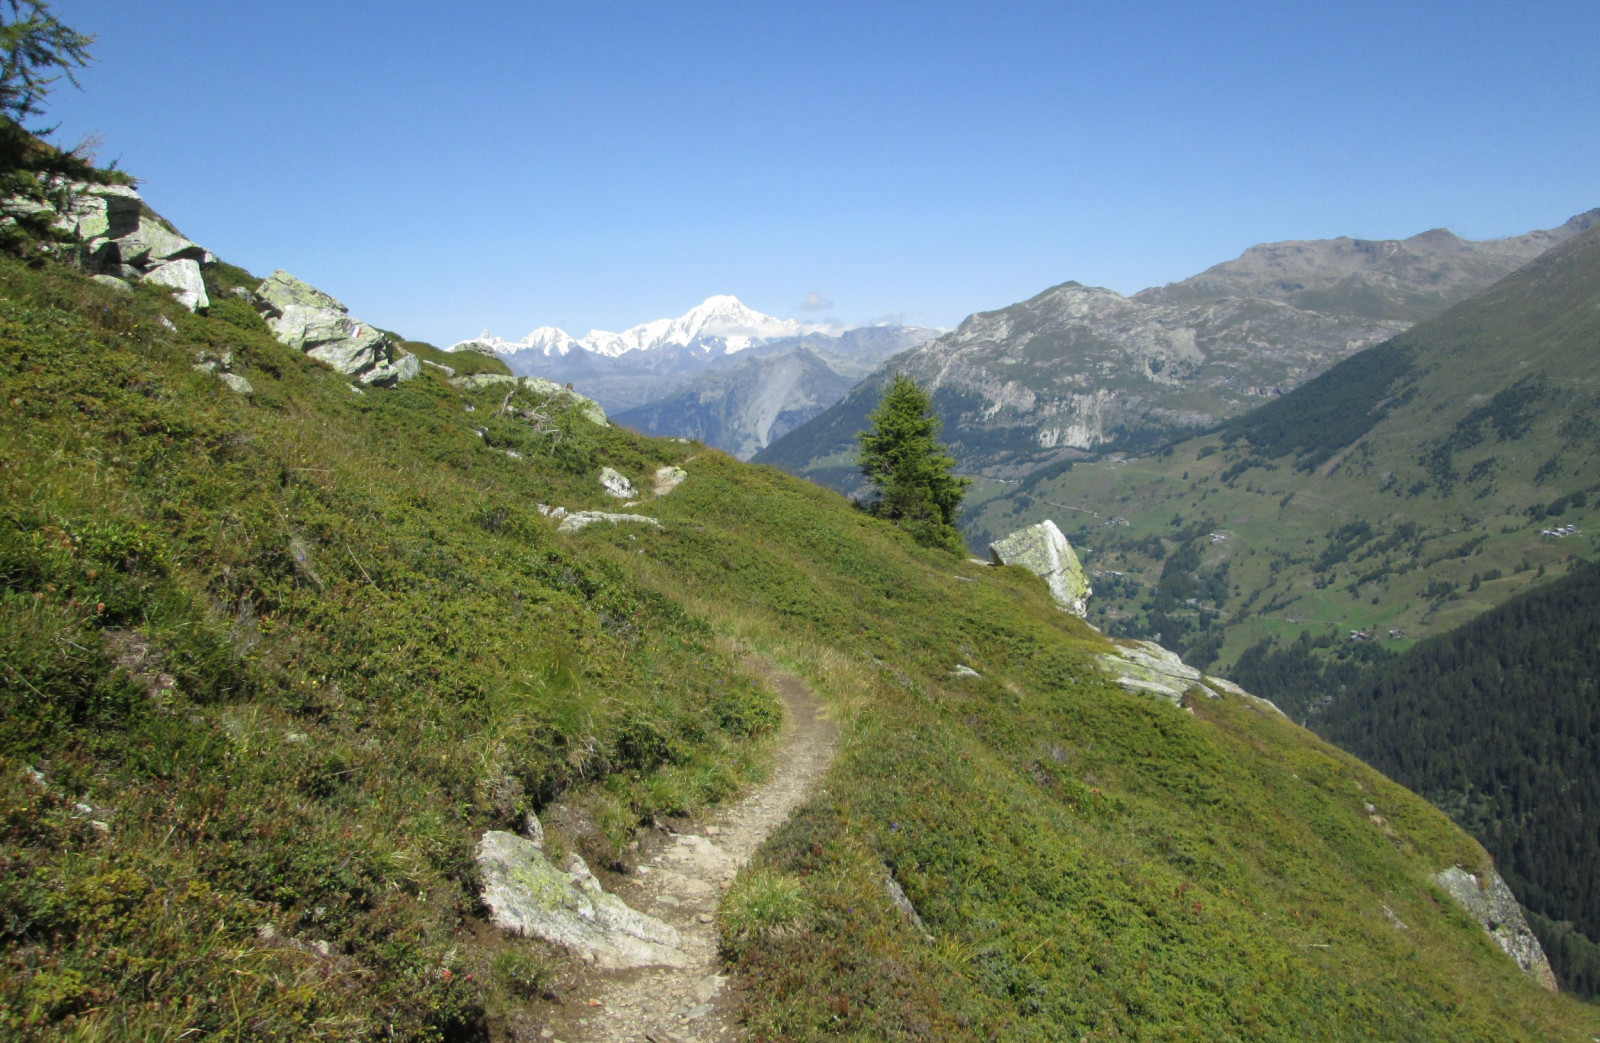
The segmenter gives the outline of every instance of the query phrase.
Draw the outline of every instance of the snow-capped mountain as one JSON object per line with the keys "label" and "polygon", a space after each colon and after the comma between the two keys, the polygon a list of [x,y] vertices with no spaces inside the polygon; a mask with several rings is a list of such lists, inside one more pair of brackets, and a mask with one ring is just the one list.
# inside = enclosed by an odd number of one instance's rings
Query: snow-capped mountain
{"label": "snow-capped mountain", "polygon": [[782,319],[755,311],[731,295],[715,295],[676,318],[665,318],[644,323],[619,333],[594,329],[580,339],[556,327],[539,327],[519,341],[509,341],[485,332],[477,338],[455,345],[451,350],[470,344],[487,346],[515,367],[514,359],[529,353],[543,357],[566,356],[575,350],[609,358],[618,358],[632,352],[647,352],[669,347],[693,348],[708,354],[732,354],[764,342],[814,333],[837,334],[841,329],[824,324],[805,324],[796,320]]}
{"label": "snow-capped mountain", "polygon": [[662,398],[702,376],[731,369],[750,358],[783,354],[804,345],[818,355],[835,373],[857,379],[893,353],[929,340],[940,331],[892,325],[849,328],[774,317],[751,309],[732,295],[711,296],[681,316],[644,323],[620,333],[596,330],[579,339],[555,327],[541,327],[519,341],[509,341],[485,332],[479,337],[456,344],[450,350],[472,350],[495,353],[518,375],[538,376],[573,385],[612,412],[638,407]]}

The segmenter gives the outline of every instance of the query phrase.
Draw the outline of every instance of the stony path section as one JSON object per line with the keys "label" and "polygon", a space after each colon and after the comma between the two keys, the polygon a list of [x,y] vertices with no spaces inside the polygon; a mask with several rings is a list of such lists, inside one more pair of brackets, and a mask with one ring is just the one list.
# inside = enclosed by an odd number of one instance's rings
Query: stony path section
{"label": "stony path section", "polygon": [[540,1032],[540,1038],[572,1043],[708,1043],[738,1038],[733,1006],[721,975],[714,916],[720,896],[757,848],[797,808],[832,761],[837,732],[835,724],[823,716],[816,695],[795,676],[768,668],[764,671],[785,705],[786,715],[771,777],[739,802],[699,824],[698,832],[652,836],[641,843],[637,872],[609,887],[634,908],[665,920],[679,930],[690,963],[682,968],[652,967],[622,972],[592,971],[566,995],[566,1000]]}

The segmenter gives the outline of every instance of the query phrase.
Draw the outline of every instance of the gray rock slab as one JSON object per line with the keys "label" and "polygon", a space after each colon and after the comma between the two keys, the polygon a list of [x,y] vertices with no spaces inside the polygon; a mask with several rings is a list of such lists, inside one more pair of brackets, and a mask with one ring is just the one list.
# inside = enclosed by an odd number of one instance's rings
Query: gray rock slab
{"label": "gray rock slab", "polygon": [[155,220],[143,215],[132,230],[115,240],[121,263],[141,266],[157,266],[179,259],[187,259],[197,263],[205,259],[207,252],[203,247],[171,231]]}
{"label": "gray rock slab", "polygon": [[1559,991],[1556,979],[1540,943],[1528,925],[1515,895],[1497,872],[1491,870],[1480,877],[1456,866],[1435,874],[1434,878],[1484,929],[1514,961],[1522,971],[1544,988],[1553,992]]}
{"label": "gray rock slab", "polygon": [[606,893],[580,858],[573,854],[565,871],[554,866],[533,842],[509,832],[491,831],[484,834],[476,851],[483,901],[495,926],[528,937],[538,937],[593,959],[598,965],[612,969],[660,965],[679,967],[689,964],[677,931],[667,923],[632,909],[617,896]]}
{"label": "gray rock slab", "polygon": [[668,494],[678,487],[688,476],[687,471],[681,467],[670,465],[658,468],[654,473],[653,492],[655,496],[663,496]]}
{"label": "gray rock slab", "polygon": [[191,312],[210,307],[210,303],[198,260],[186,257],[164,263],[145,274],[143,281],[172,288],[175,297]]}
{"label": "gray rock slab", "polygon": [[1083,568],[1069,542],[1052,520],[1048,520],[1016,532],[990,546],[990,557],[994,565],[1016,565],[1044,578],[1053,598],[1060,607],[1081,618],[1086,616],[1087,602],[1093,592]]}
{"label": "gray rock slab", "polygon": [[344,315],[348,310],[340,301],[295,277],[283,269],[279,269],[260,284],[253,295],[258,306],[280,316],[289,307],[297,305],[313,310],[332,310]]}
{"label": "gray rock slab", "polygon": [[578,511],[566,515],[558,527],[558,531],[564,533],[576,532],[589,525],[601,522],[614,524],[625,523],[635,523],[646,524],[660,528],[660,524],[657,519],[642,515],[621,513],[590,511]]}

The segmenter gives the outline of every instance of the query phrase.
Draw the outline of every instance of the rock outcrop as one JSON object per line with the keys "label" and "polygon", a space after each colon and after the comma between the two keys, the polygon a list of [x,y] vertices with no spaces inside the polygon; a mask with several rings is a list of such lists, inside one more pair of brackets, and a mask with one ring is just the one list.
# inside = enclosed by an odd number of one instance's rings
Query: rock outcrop
{"label": "rock outcrop", "polygon": [[496,927],[560,945],[606,968],[630,968],[656,965],[683,966],[688,962],[677,930],[665,922],[632,909],[617,896],[606,893],[579,855],[568,855],[566,871],[551,864],[538,843],[507,831],[485,832],[475,854],[481,880],[481,897]]}
{"label": "rock outcrop", "polygon": [[1264,711],[1283,716],[1282,711],[1270,700],[1253,695],[1229,680],[1206,675],[1183,662],[1177,654],[1152,641],[1131,641],[1115,645],[1112,652],[1099,655],[1096,662],[1124,689],[1154,696],[1181,706],[1185,694],[1195,691],[1208,698],[1237,697]]}
{"label": "rock outcrop", "polygon": [[[209,251],[176,232],[169,223],[147,208],[137,191],[127,185],[75,183],[67,187],[68,204],[53,221],[56,228],[78,240],[75,249],[77,263],[92,274],[127,285],[142,280],[169,287],[180,302],[193,312],[210,306],[200,266],[216,260]],[[23,204],[14,199],[9,205],[38,212],[54,210],[43,204]]]}
{"label": "rock outcrop", "polygon": [[1096,657],[1101,666],[1114,675],[1117,683],[1128,690],[1144,692],[1178,703],[1186,692],[1192,689],[1200,689],[1207,697],[1218,698],[1217,692],[1205,684],[1201,671],[1184,664],[1178,655],[1153,642],[1136,641],[1126,645],[1118,645],[1113,652]]}
{"label": "rock outcrop", "polygon": [[418,358],[400,350],[388,335],[351,316],[343,303],[280,269],[256,288],[252,299],[280,343],[323,361],[340,373],[367,385],[388,386],[414,378],[421,372]]}
{"label": "rock outcrop", "polygon": [[579,511],[565,514],[558,527],[558,531],[564,533],[576,532],[589,525],[600,522],[606,522],[611,524],[628,523],[645,524],[660,528],[659,520],[643,515],[593,511]]}
{"label": "rock outcrop", "polygon": [[536,377],[485,373],[453,378],[450,383],[455,386],[469,389],[489,385],[514,385],[535,394],[542,395],[550,399],[562,399],[576,409],[578,413],[597,426],[608,427],[609,423],[604,410],[597,402],[548,379]]}
{"label": "rock outcrop", "polygon": [[658,497],[669,494],[675,489],[688,477],[688,473],[684,468],[673,465],[667,465],[656,469],[654,473],[653,494]]}
{"label": "rock outcrop", "polygon": [[1544,988],[1553,992],[1559,991],[1557,981],[1539,941],[1528,925],[1516,897],[1497,872],[1490,870],[1481,877],[1455,866],[1435,874],[1434,878],[1484,929],[1515,962],[1522,971]]}
{"label": "rock outcrop", "polygon": [[1086,574],[1070,544],[1052,520],[1045,521],[1014,533],[991,545],[989,551],[994,565],[1016,565],[1045,578],[1053,599],[1064,609],[1081,618],[1086,616],[1087,602],[1093,593]]}

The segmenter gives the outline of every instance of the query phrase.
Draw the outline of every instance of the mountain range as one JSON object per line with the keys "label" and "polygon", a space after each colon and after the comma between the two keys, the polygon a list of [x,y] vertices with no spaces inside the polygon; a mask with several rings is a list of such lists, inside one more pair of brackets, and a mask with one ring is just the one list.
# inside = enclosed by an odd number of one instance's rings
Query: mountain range
{"label": "mountain range", "polygon": [[1577,216],[1557,227],[1499,241],[1469,242],[1441,228],[1401,240],[1336,239],[1259,245],[1192,278],[1129,296],[1069,281],[1005,309],[972,315],[955,330],[891,360],[836,405],[760,453],[757,458],[846,491],[855,490],[854,441],[891,371],[903,372],[929,387],[946,424],[948,438],[967,471],[999,480],[1017,480],[1045,467],[1120,451],[1145,452],[1220,423],[1278,397],[1362,349],[1376,345],[1496,281],[1548,249],[1600,222],[1600,208]]}
{"label": "mountain range", "polygon": [[731,295],[712,296],[679,317],[653,320],[620,333],[593,331],[580,339],[553,327],[540,327],[518,342],[488,334],[452,345],[451,352],[484,352],[502,359],[512,372],[571,384],[618,416],[618,421],[655,434],[697,438],[745,458],[834,403],[886,358],[934,338],[940,331],[920,327],[888,324],[847,328],[829,324],[809,324],[756,312]]}

